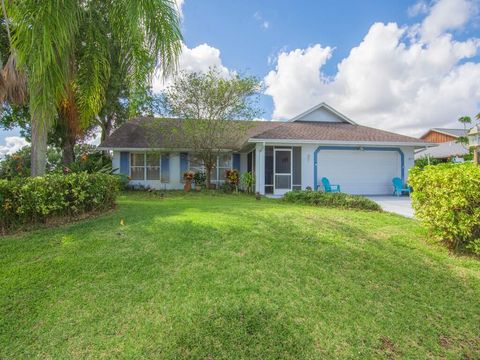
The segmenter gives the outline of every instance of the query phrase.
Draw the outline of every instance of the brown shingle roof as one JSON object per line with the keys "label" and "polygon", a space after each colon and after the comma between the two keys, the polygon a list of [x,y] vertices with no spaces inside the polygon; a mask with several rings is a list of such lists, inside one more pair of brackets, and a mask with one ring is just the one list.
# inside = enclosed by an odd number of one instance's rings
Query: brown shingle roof
{"label": "brown shingle roof", "polygon": [[[426,143],[423,140],[363,126],[344,123],[308,122],[245,121],[241,122],[247,126],[246,134],[233,143],[223,145],[225,149],[240,149],[250,139],[270,139],[318,141],[373,142],[413,143]],[[104,148],[113,148],[136,149],[156,148],[189,149],[189,142],[182,132],[182,119],[163,119],[147,117],[139,117],[124,124],[106,139],[99,147]]]}
{"label": "brown shingle roof", "polygon": [[417,143],[424,143],[426,141],[390,132],[373,128],[345,123],[309,122],[303,122],[297,121],[293,122],[282,123],[282,126],[273,128],[253,136],[254,138],[263,139],[281,139],[298,140],[329,141],[380,142]]}

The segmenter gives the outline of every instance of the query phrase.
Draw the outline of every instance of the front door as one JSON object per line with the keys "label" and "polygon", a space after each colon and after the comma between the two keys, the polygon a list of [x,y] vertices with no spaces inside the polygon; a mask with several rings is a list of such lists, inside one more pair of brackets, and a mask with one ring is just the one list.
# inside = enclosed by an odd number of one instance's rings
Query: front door
{"label": "front door", "polygon": [[291,191],[292,187],[292,149],[274,149],[274,195],[282,195],[289,191]]}

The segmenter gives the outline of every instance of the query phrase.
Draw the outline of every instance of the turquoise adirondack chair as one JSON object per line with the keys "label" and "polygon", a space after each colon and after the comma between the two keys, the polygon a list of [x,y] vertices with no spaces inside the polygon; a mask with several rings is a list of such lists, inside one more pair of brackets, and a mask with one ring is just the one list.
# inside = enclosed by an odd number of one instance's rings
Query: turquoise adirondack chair
{"label": "turquoise adirondack chair", "polygon": [[324,177],[321,180],[323,186],[325,190],[325,192],[341,192],[340,185],[336,185],[330,184],[330,182],[328,178]]}
{"label": "turquoise adirondack chair", "polygon": [[404,193],[410,194],[411,192],[411,188],[404,185],[401,179],[397,177],[396,177],[392,179],[393,186],[394,188],[393,195],[400,196]]}

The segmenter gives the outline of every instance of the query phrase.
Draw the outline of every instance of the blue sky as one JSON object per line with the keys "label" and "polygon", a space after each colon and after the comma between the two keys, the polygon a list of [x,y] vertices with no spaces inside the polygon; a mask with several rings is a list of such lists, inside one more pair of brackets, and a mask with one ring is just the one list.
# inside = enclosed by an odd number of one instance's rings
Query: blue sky
{"label": "blue sky", "polygon": [[[361,124],[417,136],[430,127],[455,127],[458,116],[471,115],[479,111],[480,85],[479,41],[478,0],[390,0],[311,1],[263,0],[176,0],[181,6],[185,49],[179,64],[183,69],[200,72],[211,66],[221,67],[226,74],[231,71],[238,71],[257,76],[263,81],[265,91],[261,103],[265,119],[286,119],[324,100]],[[0,152],[5,150],[5,136],[18,136],[18,132],[0,132]]]}
{"label": "blue sky", "polygon": [[[416,2],[403,0],[387,1],[383,0],[315,1],[261,0],[231,1],[211,0],[187,1],[183,5],[184,20],[183,31],[186,45],[192,48],[204,42],[220,50],[223,64],[228,68],[246,72],[261,78],[276,66],[268,62],[281,51],[307,47],[313,44],[336,47],[333,56],[325,68],[325,72],[331,75],[335,73],[337,63],[346,56],[354,46],[358,45],[372,24],[378,21],[385,22],[411,23],[414,19],[408,16],[407,9]],[[270,118],[273,110],[272,98],[266,95],[262,102],[265,118]]]}

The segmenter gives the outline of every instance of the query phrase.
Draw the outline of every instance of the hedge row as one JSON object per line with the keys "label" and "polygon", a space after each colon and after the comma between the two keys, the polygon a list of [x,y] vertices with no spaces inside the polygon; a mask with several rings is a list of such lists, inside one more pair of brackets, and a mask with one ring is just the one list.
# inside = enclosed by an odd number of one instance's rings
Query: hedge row
{"label": "hedge row", "polygon": [[68,175],[54,174],[32,178],[24,178],[13,180],[0,180],[0,229],[2,233],[27,225],[39,223],[44,223],[53,218],[69,218],[95,211],[101,211],[112,208],[115,204],[115,200],[119,185],[119,179],[115,176],[99,173],[94,174],[78,173]]}
{"label": "hedge row", "polygon": [[414,189],[412,198],[416,216],[424,223],[435,240],[445,242],[450,248],[465,248],[480,255],[480,167],[469,163],[463,164],[442,164],[434,166],[428,166],[423,169],[414,168],[409,173],[409,183]]}
{"label": "hedge row", "polygon": [[283,198],[283,201],[291,203],[297,203],[317,206],[364,210],[373,211],[382,211],[381,207],[373,201],[367,198],[361,196],[351,195],[343,193],[329,193],[304,190],[306,191],[292,191],[285,194]]}

